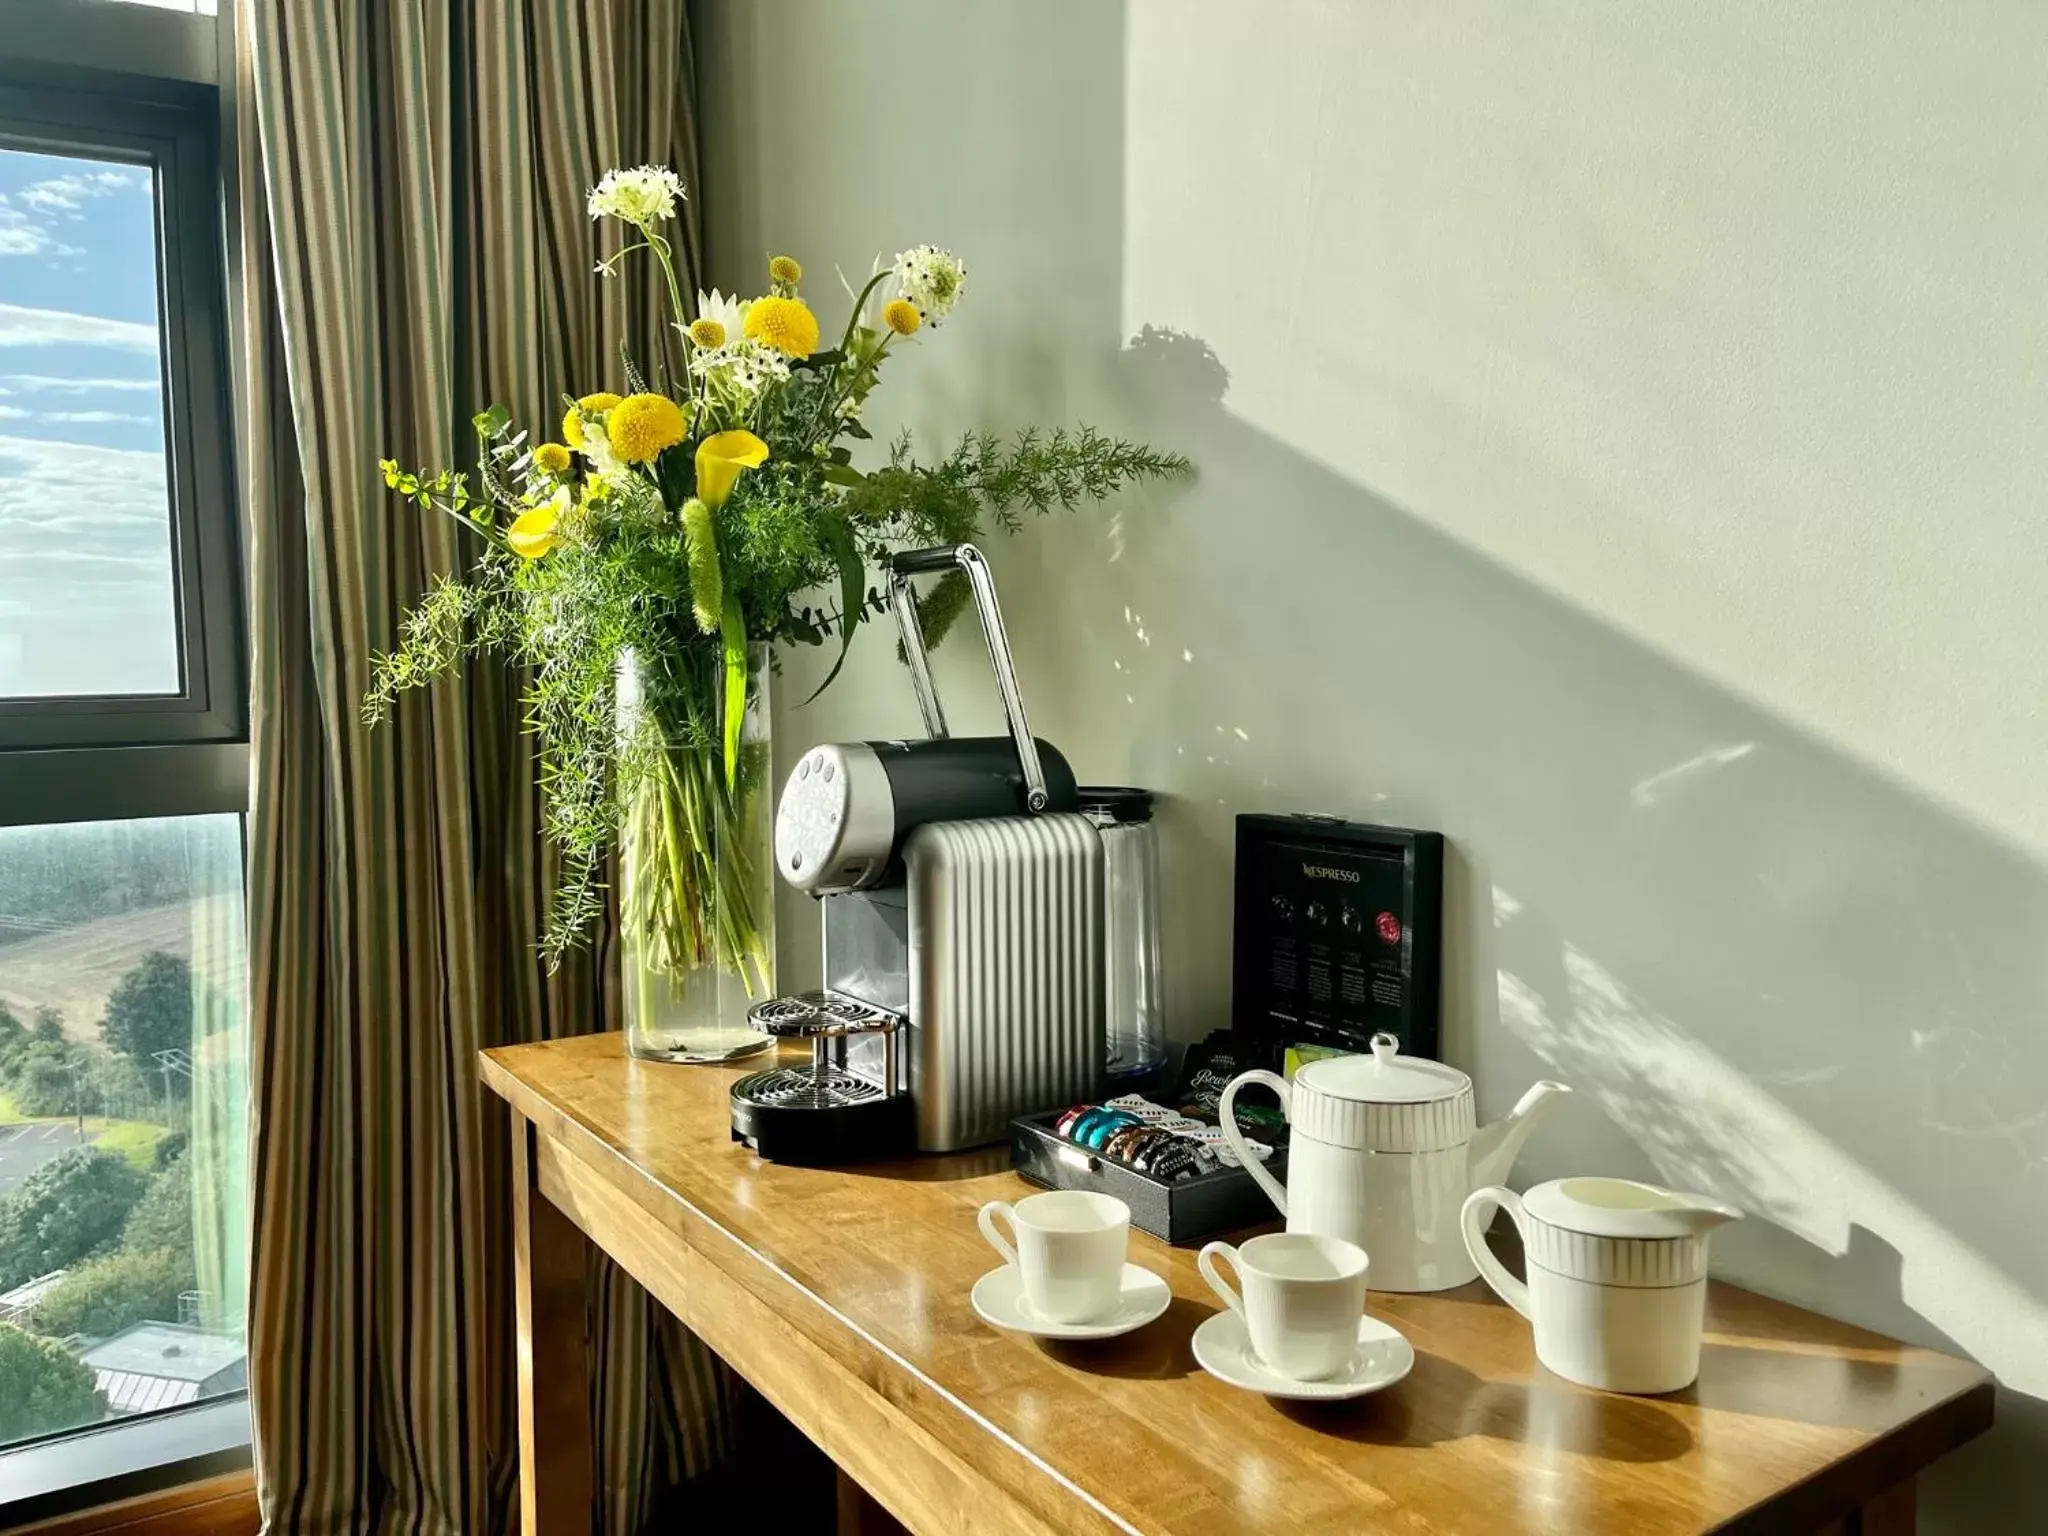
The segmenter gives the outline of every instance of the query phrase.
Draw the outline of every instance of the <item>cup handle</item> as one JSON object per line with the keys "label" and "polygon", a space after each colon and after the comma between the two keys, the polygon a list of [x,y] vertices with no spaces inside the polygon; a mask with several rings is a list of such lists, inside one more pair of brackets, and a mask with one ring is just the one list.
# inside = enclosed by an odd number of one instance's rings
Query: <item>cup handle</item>
{"label": "cup handle", "polygon": [[1237,1155],[1243,1167],[1272,1201],[1283,1217],[1288,1214],[1286,1189],[1250,1151],[1236,1122],[1234,1104],[1237,1091],[1246,1084],[1257,1083],[1273,1088],[1280,1098],[1283,1114],[1291,1114],[1291,1087],[1282,1076],[1263,1069],[1252,1069],[1234,1078],[1224,1089],[1218,1102],[1218,1122],[1225,1141]]}
{"label": "cup handle", "polygon": [[[980,1231],[989,1244],[997,1250],[1008,1264],[1014,1267],[1020,1263],[1014,1243],[1015,1235],[1015,1216],[1013,1208],[1008,1202],[992,1201],[981,1207],[977,1218]],[[1011,1236],[1008,1241],[997,1231],[995,1219],[999,1214],[1010,1228]]]}
{"label": "cup handle", "polygon": [[1230,1244],[1220,1241],[1210,1241],[1200,1251],[1197,1262],[1201,1275],[1225,1305],[1242,1319],[1245,1315],[1239,1292],[1224,1280],[1218,1270],[1218,1261],[1227,1259],[1242,1285],[1242,1279],[1237,1250]]}
{"label": "cup handle", "polygon": [[1525,1318],[1534,1321],[1527,1284],[1515,1277],[1501,1264],[1485,1240],[1491,1210],[1495,1208],[1507,1212],[1526,1244],[1527,1232],[1522,1199],[1510,1190],[1497,1185],[1477,1189],[1464,1201],[1461,1211],[1461,1227],[1468,1252],[1481,1274],[1500,1297]]}

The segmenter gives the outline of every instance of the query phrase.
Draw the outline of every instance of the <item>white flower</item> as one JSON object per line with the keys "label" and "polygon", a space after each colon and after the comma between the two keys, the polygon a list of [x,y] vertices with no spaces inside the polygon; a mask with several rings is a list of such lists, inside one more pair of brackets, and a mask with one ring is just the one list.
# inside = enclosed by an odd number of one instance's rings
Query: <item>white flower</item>
{"label": "white flower", "polygon": [[692,357],[691,371],[731,396],[739,410],[747,410],[763,390],[790,377],[789,361],[782,353],[757,341],[743,337],[715,350],[701,350]]}
{"label": "white flower", "polygon": [[644,166],[631,170],[610,169],[589,194],[588,209],[591,219],[610,216],[645,229],[657,220],[665,220],[674,217],[676,203],[686,197],[681,179],[665,167]]}
{"label": "white flower", "polygon": [[720,325],[726,338],[725,346],[730,346],[743,339],[745,318],[749,303],[736,296],[724,296],[715,288],[707,295],[700,289],[696,295],[697,319],[710,319]]}
{"label": "white flower", "polygon": [[927,322],[936,324],[947,315],[964,292],[966,277],[964,265],[952,253],[931,245],[921,245],[900,253],[893,267],[899,294],[918,307]]}

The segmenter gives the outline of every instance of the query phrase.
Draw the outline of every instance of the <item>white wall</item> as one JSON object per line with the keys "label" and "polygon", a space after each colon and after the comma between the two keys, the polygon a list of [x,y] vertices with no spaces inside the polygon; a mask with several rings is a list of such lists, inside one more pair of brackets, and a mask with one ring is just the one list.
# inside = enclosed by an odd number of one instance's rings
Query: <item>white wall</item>
{"label": "white wall", "polygon": [[[1043,526],[993,551],[1036,725],[1092,780],[1142,782],[1168,792],[1168,954],[1175,1033],[1193,1037],[1225,1017],[1231,816],[1292,807],[1443,829],[1452,843],[1446,1053],[1473,1071],[1489,1113],[1542,1073],[1581,1090],[1523,1159],[1521,1180],[1592,1168],[1645,1172],[1730,1195],[1760,1217],[1716,1238],[1722,1272],[1876,1327],[1968,1350],[2002,1375],[2001,1428],[1929,1479],[1926,1529],[1988,1531],[2048,1525],[2048,809],[2034,780],[2048,750],[2048,521],[2041,506],[2048,463],[2048,9],[2019,0],[1652,5],[1456,0],[1429,6],[1230,0],[949,4],[942,0],[706,0],[698,31],[714,277],[754,287],[769,250],[800,255],[821,308],[843,314],[828,272],[927,239],[961,251],[972,279],[959,315],[890,366],[879,414],[931,440],[964,427],[1091,418],[1191,453],[1200,483]],[[886,645],[869,635],[826,700],[780,719],[784,742],[914,732],[915,712]],[[941,679],[994,725],[974,649],[954,647]],[[812,918],[786,911],[785,966],[807,972]],[[821,673],[794,657],[785,700]]]}

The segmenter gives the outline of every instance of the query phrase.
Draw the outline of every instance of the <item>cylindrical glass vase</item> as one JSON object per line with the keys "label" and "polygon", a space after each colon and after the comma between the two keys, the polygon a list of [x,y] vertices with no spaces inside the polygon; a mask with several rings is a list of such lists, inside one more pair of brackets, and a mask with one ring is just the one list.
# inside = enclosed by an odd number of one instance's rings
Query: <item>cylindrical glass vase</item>
{"label": "cylindrical glass vase", "polygon": [[620,908],[625,1021],[629,1050],[639,1058],[676,1062],[717,1062],[749,1054],[773,1042],[747,1024],[748,1008],[774,994],[774,923],[768,646],[749,647],[743,722],[733,763],[726,754],[726,668],[717,642],[692,636],[654,656],[631,650],[621,658],[616,681],[621,754]]}

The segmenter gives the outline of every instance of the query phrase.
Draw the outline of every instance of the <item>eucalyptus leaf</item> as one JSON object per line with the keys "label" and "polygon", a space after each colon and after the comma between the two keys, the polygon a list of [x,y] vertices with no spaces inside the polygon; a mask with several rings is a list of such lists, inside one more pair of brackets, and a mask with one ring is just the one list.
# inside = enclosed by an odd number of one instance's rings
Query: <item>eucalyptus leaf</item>
{"label": "eucalyptus leaf", "polygon": [[829,673],[803,704],[811,703],[834,681],[845,663],[854,633],[863,615],[866,568],[849,527],[842,519],[828,516],[821,521],[820,533],[838,566],[841,580],[840,617],[841,650]]}

